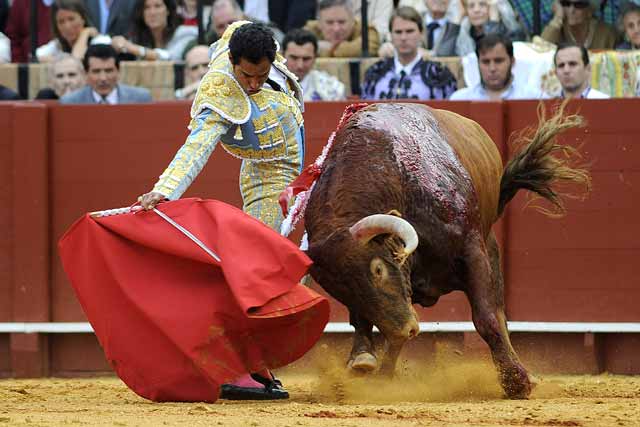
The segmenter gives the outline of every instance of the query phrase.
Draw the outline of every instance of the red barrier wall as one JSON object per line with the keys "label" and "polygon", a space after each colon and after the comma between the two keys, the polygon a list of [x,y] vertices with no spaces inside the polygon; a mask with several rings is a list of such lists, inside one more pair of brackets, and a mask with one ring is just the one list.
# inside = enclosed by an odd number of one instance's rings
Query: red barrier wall
{"label": "red barrier wall", "polygon": [[[62,270],[55,247],[60,236],[83,212],[125,206],[134,202],[139,194],[147,192],[187,136],[188,103],[159,103],[147,105],[99,106],[66,106],[32,103],[0,104],[0,205],[7,208],[0,209],[0,322],[21,321],[82,321],[86,320]],[[636,146],[640,125],[629,119],[639,110],[640,99],[574,103],[589,122],[588,130],[571,131],[561,139],[569,143],[586,138],[585,160],[592,163],[593,193],[585,202],[569,201],[567,218],[550,219],[532,210],[523,210],[524,197],[519,194],[495,228],[503,249],[508,317],[512,320],[565,321],[640,321],[640,294],[634,267],[640,251],[637,244],[640,221],[636,212],[640,181],[640,153]],[[0,334],[0,375],[32,376],[108,370],[94,336],[85,334],[68,335]],[[505,136],[535,122],[535,102],[482,103],[434,102],[429,105],[452,110],[479,122],[492,137],[505,158],[510,155]],[[220,199],[240,207],[238,184],[239,161],[218,148],[186,196]],[[346,103],[307,103],[305,125],[308,163],[317,157],[341,115]],[[470,320],[470,311],[465,296],[458,292],[442,298],[435,307],[420,312],[423,321]],[[637,339],[621,334],[606,338],[612,347],[627,354],[640,347]],[[628,359],[611,356],[608,363],[599,362],[598,367],[609,366],[621,372],[639,372]],[[332,321],[347,321],[346,309],[333,303]],[[534,341],[528,336],[520,340],[525,347]]]}

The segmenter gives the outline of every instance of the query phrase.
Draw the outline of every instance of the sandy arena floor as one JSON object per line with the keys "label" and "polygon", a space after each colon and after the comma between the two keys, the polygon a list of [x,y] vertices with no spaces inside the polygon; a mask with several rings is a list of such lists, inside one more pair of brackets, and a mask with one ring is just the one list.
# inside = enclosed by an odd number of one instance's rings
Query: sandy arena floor
{"label": "sandy arena floor", "polygon": [[379,378],[353,378],[344,371],[342,362],[330,356],[312,368],[282,370],[279,375],[291,393],[291,400],[275,402],[236,402],[220,400],[215,404],[192,403],[154,403],[138,397],[117,378],[18,380],[0,380],[0,426],[278,426],[470,426],[640,426],[640,376],[542,376],[530,400],[511,401],[503,399],[493,366],[486,362],[433,363],[428,366],[401,366],[395,380],[385,381]]}

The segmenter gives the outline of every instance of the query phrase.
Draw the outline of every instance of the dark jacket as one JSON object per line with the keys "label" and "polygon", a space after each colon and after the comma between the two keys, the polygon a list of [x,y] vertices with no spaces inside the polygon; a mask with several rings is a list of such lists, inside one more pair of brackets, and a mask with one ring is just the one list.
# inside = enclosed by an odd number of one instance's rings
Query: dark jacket
{"label": "dark jacket", "polygon": [[[12,62],[25,63],[29,61],[31,47],[30,30],[30,4],[31,0],[14,0],[10,10],[5,33],[11,42],[11,46]],[[38,10],[37,46],[40,46],[48,42],[52,39],[52,34],[50,22],[50,7],[45,6],[41,0],[37,0]]]}
{"label": "dark jacket", "polygon": [[0,101],[11,100],[18,100],[21,98],[20,97],[17,93],[10,89],[2,85],[0,85]]}

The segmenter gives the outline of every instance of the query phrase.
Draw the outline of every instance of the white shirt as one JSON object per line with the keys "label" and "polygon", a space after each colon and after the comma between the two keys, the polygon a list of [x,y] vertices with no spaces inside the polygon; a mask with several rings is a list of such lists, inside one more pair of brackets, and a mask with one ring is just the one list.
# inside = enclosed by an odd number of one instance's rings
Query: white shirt
{"label": "white shirt", "polygon": [[[512,81],[506,89],[501,93],[500,97],[502,100],[521,99],[539,99],[543,96],[540,92],[527,86],[515,85],[512,77]],[[454,100],[487,101],[491,100],[488,93],[482,84],[480,83],[472,87],[468,87],[460,89],[453,93],[449,99]]]}
{"label": "white shirt", "polygon": [[105,100],[108,105],[114,105],[118,104],[119,99],[117,90],[117,86],[106,96],[104,100],[103,100],[102,96],[93,90],[92,89],[92,94],[94,99],[97,104],[103,104]]}
{"label": "white shirt", "polygon": [[270,22],[269,16],[268,5],[268,1],[262,0],[245,0],[244,5],[244,13],[250,17],[263,22]]}
{"label": "white shirt", "polygon": [[428,13],[425,16],[425,20],[424,33],[426,38],[428,30],[427,27],[431,22],[436,22],[440,25],[433,31],[433,42],[435,46],[440,39],[442,33],[446,25],[447,19],[443,18],[437,20],[433,19]]}
{"label": "white shirt", "polygon": [[421,59],[420,55],[417,52],[415,57],[412,61],[405,65],[402,65],[399,60],[397,54],[394,54],[394,70],[395,74],[400,75],[401,71],[404,71],[407,76],[411,74],[411,72],[414,67]]}

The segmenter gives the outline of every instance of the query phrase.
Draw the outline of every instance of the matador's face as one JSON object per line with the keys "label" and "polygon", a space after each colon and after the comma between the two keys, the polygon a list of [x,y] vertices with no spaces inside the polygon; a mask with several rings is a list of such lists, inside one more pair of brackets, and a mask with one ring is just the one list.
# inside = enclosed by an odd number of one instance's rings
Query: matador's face
{"label": "matador's face", "polygon": [[252,63],[244,58],[241,58],[237,64],[233,64],[233,70],[234,76],[243,89],[248,95],[252,95],[258,93],[267,80],[272,65],[267,57],[263,57],[257,64]]}

